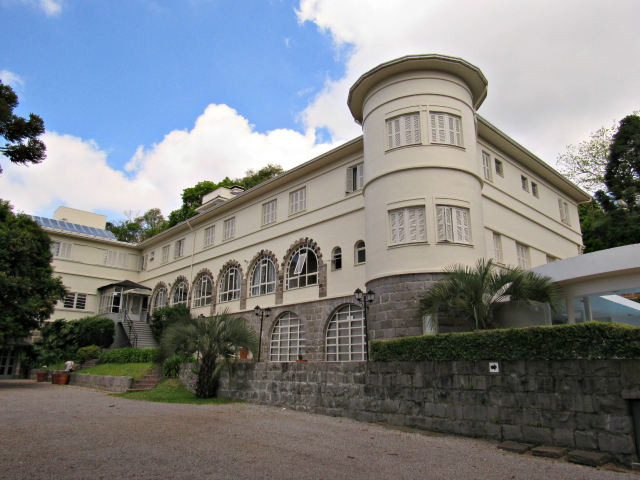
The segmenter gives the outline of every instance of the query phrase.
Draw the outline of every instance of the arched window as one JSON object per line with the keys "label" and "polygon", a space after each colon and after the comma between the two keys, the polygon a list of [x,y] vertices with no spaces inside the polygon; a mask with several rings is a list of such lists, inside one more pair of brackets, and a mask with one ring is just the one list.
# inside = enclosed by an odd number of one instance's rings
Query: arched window
{"label": "arched window", "polygon": [[236,300],[240,298],[241,279],[239,270],[235,267],[230,267],[225,273],[220,283],[219,290],[219,301],[224,302]]}
{"label": "arched window", "polygon": [[326,357],[327,361],[360,361],[365,360],[363,311],[361,307],[349,304],[339,309],[334,315],[330,321],[327,329],[326,346]]}
{"label": "arched window", "polygon": [[280,362],[288,362],[297,360],[299,355],[304,355],[305,351],[305,333],[300,318],[294,314],[287,312],[280,317],[274,327],[271,338],[270,351],[270,360]]}
{"label": "arched window", "polygon": [[172,301],[172,305],[187,304],[188,290],[187,286],[185,282],[180,282],[174,291]]}
{"label": "arched window", "polygon": [[276,278],[276,273],[275,266],[272,260],[269,256],[263,256],[256,264],[251,275],[251,297],[256,296],[263,295],[275,292]]}
{"label": "arched window", "polygon": [[199,280],[196,285],[194,290],[193,299],[193,306],[194,308],[206,306],[211,304],[212,290],[212,281],[209,275],[203,275]]}
{"label": "arched window", "polygon": [[287,289],[294,289],[317,284],[318,282],[318,261],[315,252],[309,244],[303,244],[297,248],[291,256],[287,268]]}
{"label": "arched window", "polygon": [[366,258],[365,243],[364,241],[358,241],[355,246],[355,263],[358,264],[362,264],[366,262]]}
{"label": "arched window", "polygon": [[165,307],[167,303],[168,295],[167,288],[161,287],[156,291],[152,304],[152,308],[154,311],[161,308]]}
{"label": "arched window", "polygon": [[342,255],[341,248],[339,247],[335,247],[332,254],[332,266],[333,270],[338,270],[342,268]]}

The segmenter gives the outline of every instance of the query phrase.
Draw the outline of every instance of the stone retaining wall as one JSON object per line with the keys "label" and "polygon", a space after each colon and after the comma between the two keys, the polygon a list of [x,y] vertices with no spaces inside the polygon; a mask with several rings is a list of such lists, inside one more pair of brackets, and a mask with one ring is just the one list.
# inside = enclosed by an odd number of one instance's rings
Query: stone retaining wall
{"label": "stone retaining wall", "polygon": [[[257,403],[286,406],[293,409],[335,416],[344,416],[367,422],[382,422],[447,433],[498,440],[513,440],[539,445],[563,446],[610,453],[621,463],[628,465],[637,461],[633,424],[629,400],[640,399],[640,361],[608,360],[582,361],[519,361],[498,363],[499,373],[490,373],[489,362],[369,362],[247,363],[239,365],[234,383],[229,387],[228,379],[223,377],[220,396]],[[184,372],[181,378],[184,382],[188,375]]]}
{"label": "stone retaining wall", "polygon": [[134,381],[133,377],[121,376],[113,376],[93,375],[77,373],[72,373],[69,381],[69,385],[77,386],[120,393],[126,392],[127,389],[132,387]]}

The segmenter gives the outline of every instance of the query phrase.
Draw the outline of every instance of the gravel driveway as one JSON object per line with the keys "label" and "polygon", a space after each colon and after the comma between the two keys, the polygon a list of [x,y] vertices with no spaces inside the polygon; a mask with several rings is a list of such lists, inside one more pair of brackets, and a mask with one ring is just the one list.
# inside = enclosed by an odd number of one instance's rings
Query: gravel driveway
{"label": "gravel driveway", "polygon": [[13,380],[0,382],[0,479],[113,479],[124,478],[147,479],[363,479],[565,479],[569,480],[590,479],[640,479],[635,473],[620,473],[527,456],[521,456],[500,451],[490,442],[449,436],[408,433],[350,420],[302,413],[274,407],[240,404],[220,406],[179,405],[143,402],[112,397],[105,393],[76,387]]}

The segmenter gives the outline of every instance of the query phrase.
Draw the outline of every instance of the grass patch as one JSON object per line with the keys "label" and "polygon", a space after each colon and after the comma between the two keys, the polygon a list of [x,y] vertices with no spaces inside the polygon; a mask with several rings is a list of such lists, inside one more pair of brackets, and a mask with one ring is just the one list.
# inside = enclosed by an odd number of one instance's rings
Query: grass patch
{"label": "grass patch", "polygon": [[225,404],[238,403],[232,400],[221,398],[200,399],[195,396],[195,394],[191,393],[182,385],[178,379],[165,379],[152,390],[144,392],[135,392],[115,394],[110,394],[112,396],[136,400],[140,400],[154,402],[205,405],[220,405]]}
{"label": "grass patch", "polygon": [[50,365],[45,368],[48,370],[64,370],[65,368],[65,362],[62,362],[62,363]]}
{"label": "grass patch", "polygon": [[105,376],[127,376],[132,377],[136,380],[139,380],[149,373],[154,364],[152,363],[142,363],[114,364],[108,363],[110,364],[102,364],[98,365],[78,371],[78,373],[85,374]]}

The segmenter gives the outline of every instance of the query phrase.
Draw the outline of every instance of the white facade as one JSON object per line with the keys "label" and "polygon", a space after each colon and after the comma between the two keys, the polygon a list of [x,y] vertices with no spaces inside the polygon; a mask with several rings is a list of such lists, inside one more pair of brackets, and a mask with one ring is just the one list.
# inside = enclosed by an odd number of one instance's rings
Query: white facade
{"label": "white facade", "polygon": [[[371,336],[377,338],[421,333],[418,326],[408,318],[416,300],[407,297],[406,305],[393,308],[406,314],[391,327],[381,315],[385,302],[404,302],[398,298],[386,297],[382,284],[392,278],[398,295],[409,288],[402,279],[431,278],[453,263],[472,264],[481,258],[496,258],[501,264],[531,267],[579,254],[582,244],[577,205],[590,199],[588,195],[476,113],[487,93],[487,82],[480,70],[460,59],[433,55],[404,57],[380,66],[363,75],[350,90],[349,106],[356,121],[364,126],[362,136],[245,192],[220,190],[206,196],[198,215],[138,245],[51,230],[52,239],[73,243],[71,253],[54,259],[55,268],[71,291],[88,295],[85,313],[97,313],[97,287],[125,279],[153,288],[152,307],[159,292],[165,288],[168,302],[185,300],[177,290],[189,292],[186,300],[194,315],[207,314],[226,308],[249,315],[255,306],[285,309],[313,303],[320,309],[323,302],[351,297],[356,287],[377,289],[378,314],[372,309]],[[329,358],[324,340],[331,318],[306,323],[307,352],[315,342],[316,358]],[[78,310],[58,308],[53,318],[76,318]],[[209,304],[207,282],[199,283],[203,275],[210,276],[211,290]],[[282,329],[273,322],[262,339],[266,343],[274,328]],[[331,261],[339,249],[340,261]],[[315,341],[309,329],[317,329]],[[105,254],[106,249],[123,254]]]}

